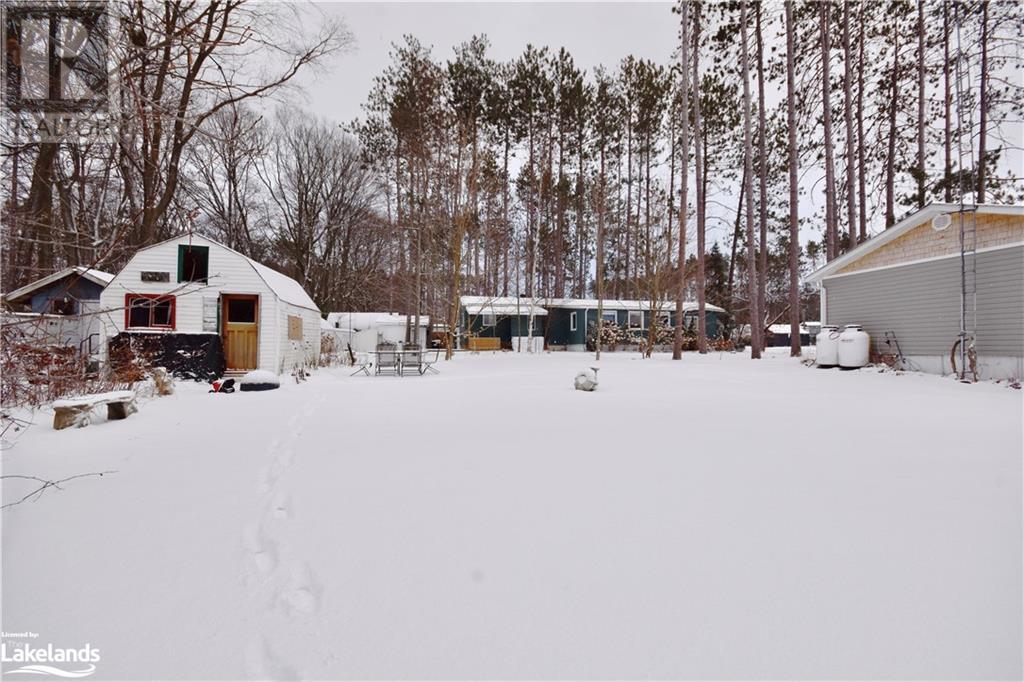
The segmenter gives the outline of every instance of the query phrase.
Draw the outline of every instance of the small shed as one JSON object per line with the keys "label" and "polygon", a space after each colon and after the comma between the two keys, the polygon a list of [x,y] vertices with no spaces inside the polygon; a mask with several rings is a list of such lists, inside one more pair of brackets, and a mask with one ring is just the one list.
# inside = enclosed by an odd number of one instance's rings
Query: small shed
{"label": "small shed", "polygon": [[1024,205],[983,205],[929,204],[812,273],[808,280],[821,286],[821,323],[831,325],[860,324],[870,335],[874,353],[901,353],[910,368],[943,374],[952,372],[951,358],[963,326],[972,338],[977,358],[977,378],[1024,377]]}
{"label": "small shed", "polygon": [[280,374],[299,367],[316,366],[320,350],[320,310],[297,281],[205,236],[187,233],[137,251],[101,294],[102,309],[117,311],[105,317],[106,337],[147,337],[158,340],[165,357],[222,355],[222,360],[207,365],[209,372],[261,369]]}
{"label": "small shed", "polygon": [[31,312],[41,314],[74,315],[90,311],[90,303],[95,304],[100,300],[100,294],[113,278],[112,274],[83,266],[72,266],[42,278],[4,295],[4,302],[12,306],[27,306]]}
{"label": "small shed", "polygon": [[[788,324],[774,324],[769,326],[765,339],[767,347],[789,347],[791,340],[791,326]],[[813,337],[807,325],[801,324],[799,328],[800,346],[806,346],[811,344]]]}
{"label": "small shed", "polygon": [[82,355],[88,357],[99,351],[102,327],[99,313],[101,293],[113,278],[112,274],[83,266],[71,266],[30,283],[3,296],[4,303],[15,311],[4,313],[4,323],[16,323],[25,336],[47,344],[77,347]]}

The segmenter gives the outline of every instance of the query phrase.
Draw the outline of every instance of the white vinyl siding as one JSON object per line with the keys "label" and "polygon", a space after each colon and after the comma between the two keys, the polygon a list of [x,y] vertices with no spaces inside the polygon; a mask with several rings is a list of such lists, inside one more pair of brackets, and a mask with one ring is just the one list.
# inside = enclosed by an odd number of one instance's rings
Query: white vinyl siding
{"label": "white vinyl siding", "polygon": [[[259,300],[258,367],[276,372],[290,371],[300,357],[315,358],[319,351],[319,312],[279,301],[276,295],[244,256],[205,238],[194,235],[190,238],[193,244],[209,246],[209,283],[193,282],[177,283],[178,245],[190,243],[187,235],[139,251],[114,278],[101,295],[101,309],[108,311],[104,316],[105,336],[112,337],[124,330],[124,294],[134,293],[175,295],[175,333],[218,333],[210,325],[211,302],[223,294],[257,295]],[[309,340],[301,349],[287,346],[287,328],[281,317],[288,314],[285,309],[303,317],[304,338]],[[169,282],[142,282],[142,271],[169,272]]]}
{"label": "white vinyl siding", "polygon": [[[296,366],[316,366],[319,358],[321,333],[320,316],[316,312],[287,303],[282,301],[277,319],[275,334],[280,350],[280,363],[274,370],[282,374],[289,374]],[[303,337],[301,341],[288,338],[288,316],[296,316],[302,319]]]}

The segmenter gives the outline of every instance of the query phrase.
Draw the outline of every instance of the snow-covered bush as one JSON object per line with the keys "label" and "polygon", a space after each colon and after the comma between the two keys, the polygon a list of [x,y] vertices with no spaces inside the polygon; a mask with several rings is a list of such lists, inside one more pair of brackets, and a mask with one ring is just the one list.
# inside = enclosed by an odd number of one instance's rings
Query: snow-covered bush
{"label": "snow-covered bush", "polygon": [[[606,322],[602,325],[601,332],[601,349],[615,350],[616,346],[627,344],[632,342],[634,337],[627,328],[616,324]],[[596,351],[597,331],[597,324],[594,322],[589,322],[586,340],[586,346],[589,351]]]}

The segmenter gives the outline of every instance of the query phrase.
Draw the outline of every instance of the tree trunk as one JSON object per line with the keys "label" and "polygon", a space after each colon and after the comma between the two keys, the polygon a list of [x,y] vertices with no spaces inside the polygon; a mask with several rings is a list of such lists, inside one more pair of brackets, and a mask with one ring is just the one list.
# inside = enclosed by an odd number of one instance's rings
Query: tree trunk
{"label": "tree trunk", "polygon": [[[54,231],[53,199],[54,175],[59,144],[53,142],[39,143],[39,149],[34,163],[25,210],[19,218],[26,233],[31,235],[30,242],[35,247],[26,249],[26,253],[31,254],[34,249],[36,256],[36,276],[50,275],[54,267],[55,236]],[[20,265],[32,268],[32,262],[27,262]]]}
{"label": "tree trunk", "polygon": [[761,1],[754,4],[755,12],[755,21],[758,83],[758,135],[759,217],[758,302],[758,307],[763,315],[767,315],[766,298],[768,249],[767,236],[768,210],[767,177],[767,146],[764,77],[764,55],[761,19]]}
{"label": "tree trunk", "polygon": [[599,197],[596,236],[596,278],[595,285],[598,304],[597,309],[597,333],[595,346],[596,350],[595,360],[600,360],[603,327],[604,267],[604,254],[605,198],[606,185],[605,168],[605,149],[603,143],[600,150],[599,189]]}
{"label": "tree trunk", "polygon": [[[753,171],[752,167],[753,159],[751,99],[750,86],[750,69],[748,49],[748,0],[741,0],[741,41],[743,92],[744,167],[747,195],[752,198],[751,182]],[[751,331],[751,359],[761,358],[761,339],[763,322],[758,304],[757,268],[753,201],[748,200],[746,206],[748,267],[749,315]]]}
{"label": "tree trunk", "polygon": [[825,152],[826,198],[826,257],[829,262],[836,257],[838,244],[836,203],[835,197],[834,156],[833,149],[830,89],[830,30],[829,26],[831,6],[829,2],[820,2],[819,7],[819,21],[822,64],[823,114],[823,131]]}
{"label": "tree trunk", "polygon": [[536,179],[534,151],[534,123],[531,115],[529,134],[528,153],[530,173],[530,188],[528,195],[530,203],[527,209],[527,229],[529,244],[524,244],[524,248],[526,260],[526,269],[525,294],[529,297],[533,297],[534,285],[533,281],[536,265],[536,233],[539,232],[536,213]]}
{"label": "tree trunk", "polygon": [[699,3],[694,5],[694,33],[692,63],[694,126],[695,166],[697,226],[697,277],[696,290],[698,310],[697,315],[697,340],[699,353],[704,354],[708,353],[706,318],[706,247],[705,220],[706,216],[703,161],[704,149],[701,114],[699,57],[700,53],[700,17],[701,7]]}
{"label": "tree trunk", "polygon": [[925,115],[926,77],[925,64],[925,37],[926,29],[924,19],[924,0],[917,0],[918,30],[918,103],[917,111],[918,115],[917,128],[917,208],[923,208],[926,203],[926,184]]}
{"label": "tree trunk", "polygon": [[510,133],[507,122],[505,123],[504,140],[503,179],[503,197],[502,201],[503,213],[503,276],[502,295],[507,297],[509,293],[509,253],[511,245],[511,225],[509,219],[509,189],[510,181],[509,177]]}
{"label": "tree trunk", "polygon": [[630,105],[626,110],[627,122],[626,136],[627,144],[626,195],[625,214],[625,227],[626,231],[624,253],[624,286],[627,286],[630,279],[632,236],[632,213],[633,153],[632,144],[633,140],[632,129],[632,106]]}
{"label": "tree trunk", "polygon": [[890,94],[888,106],[888,141],[885,176],[886,229],[895,224],[895,186],[896,120],[898,89],[899,37],[898,21],[894,19],[892,31],[893,35],[893,58],[890,85]]}
{"label": "tree trunk", "polygon": [[797,133],[795,69],[795,33],[792,0],[787,0],[785,4],[787,104],[789,192],[789,234],[788,255],[789,277],[789,306],[791,349],[791,356],[798,357],[801,353],[801,347],[799,331],[800,323],[799,278],[799,242],[798,191],[799,187]]}
{"label": "tree trunk", "polygon": [[844,0],[843,7],[843,43],[845,70],[844,77],[844,111],[846,134],[846,173],[848,238],[847,249],[853,249],[857,242],[856,235],[856,178],[855,174],[856,158],[856,149],[853,116],[853,55],[850,34],[850,24],[852,20],[850,8],[850,0]]}
{"label": "tree trunk", "polygon": [[988,91],[989,69],[988,63],[989,35],[988,16],[989,4],[986,0],[980,3],[982,8],[981,21],[981,63],[980,96],[979,146],[977,170],[977,184],[975,204],[981,204],[985,202],[986,194],[986,166],[988,115],[989,102]]}
{"label": "tree trunk", "polygon": [[952,204],[953,196],[952,176],[953,172],[952,149],[952,104],[954,96],[951,85],[950,46],[949,0],[943,2],[943,51],[944,113],[944,136],[943,140],[944,154],[944,201]]}
{"label": "tree trunk", "polygon": [[680,360],[682,356],[682,347],[683,341],[682,332],[684,312],[685,281],[685,255],[686,217],[688,193],[688,176],[689,110],[688,92],[689,88],[689,21],[689,0],[681,0],[681,89],[680,136],[681,170],[678,253],[678,267],[673,350],[673,360]]}
{"label": "tree trunk", "polygon": [[553,293],[556,298],[563,298],[565,294],[565,259],[564,250],[565,246],[566,216],[565,196],[563,192],[564,184],[565,131],[561,120],[558,125],[558,137],[557,184],[552,193],[555,198],[555,243],[553,251],[554,269]]}
{"label": "tree trunk", "polygon": [[740,186],[731,246],[729,268],[727,282],[727,299],[731,310],[734,306],[734,292],[735,270],[739,238],[741,233],[743,210],[744,212],[744,199],[747,192],[747,173],[744,165]]}
{"label": "tree trunk", "polygon": [[865,85],[864,81],[865,63],[866,18],[864,5],[862,3],[859,12],[858,57],[857,131],[858,153],[858,186],[859,232],[858,242],[863,242],[868,238],[867,229],[866,184],[867,167],[866,158],[867,148],[865,143],[864,126],[864,103]]}
{"label": "tree trunk", "polygon": [[582,113],[577,113],[580,117],[577,140],[578,145],[577,152],[577,176],[576,217],[578,248],[577,294],[579,298],[586,298],[586,247],[587,237],[584,226],[584,206],[585,172],[584,152],[585,136],[585,122],[582,118]]}

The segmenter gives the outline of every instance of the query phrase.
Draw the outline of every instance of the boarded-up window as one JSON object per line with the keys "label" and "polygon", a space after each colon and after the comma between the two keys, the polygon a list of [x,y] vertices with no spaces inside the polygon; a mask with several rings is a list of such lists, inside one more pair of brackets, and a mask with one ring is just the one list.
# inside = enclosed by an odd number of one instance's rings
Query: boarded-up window
{"label": "boarded-up window", "polygon": [[204,332],[218,332],[218,320],[219,306],[217,297],[203,297],[203,313],[202,328]]}
{"label": "boarded-up window", "polygon": [[298,316],[288,315],[288,340],[302,341],[303,337],[302,319]]}

